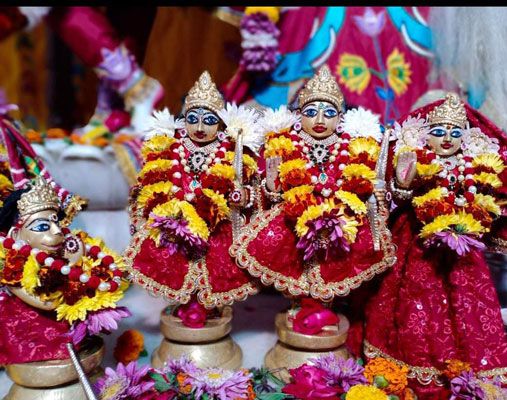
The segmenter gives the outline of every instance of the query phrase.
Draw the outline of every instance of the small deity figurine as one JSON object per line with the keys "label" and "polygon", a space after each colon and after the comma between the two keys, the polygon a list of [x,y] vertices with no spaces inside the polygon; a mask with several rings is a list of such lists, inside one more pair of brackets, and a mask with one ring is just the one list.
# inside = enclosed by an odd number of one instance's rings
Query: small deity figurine
{"label": "small deity figurine", "polygon": [[[25,398],[37,388],[46,395],[79,394],[77,377],[66,345],[71,342],[86,360],[85,371],[90,372],[100,365],[104,350],[101,339],[92,337],[102,332],[108,332],[117,328],[117,322],[130,314],[126,308],[116,306],[128,285],[124,278],[122,258],[106,249],[101,240],[92,238],[82,231],[72,231],[60,224],[66,219],[70,221],[76,209],[70,200],[63,206],[59,195],[73,196],[55,183],[41,164],[22,151],[23,146],[15,140],[21,136],[9,122],[0,121],[3,142],[7,151],[12,179],[5,175],[1,176],[2,186],[8,188],[0,210],[0,311],[0,364],[6,366],[7,373],[15,382],[11,389],[9,399]],[[53,374],[56,367],[61,368],[61,374]],[[14,165],[21,166],[25,169],[15,169]],[[35,179],[29,179],[30,175],[35,175]]]}
{"label": "small deity figurine", "polygon": [[504,134],[480,113],[462,102],[456,94],[449,93],[444,100],[439,100],[416,110],[394,126],[395,140],[392,177],[389,187],[397,207],[391,214],[393,239],[397,246],[397,263],[381,280],[377,291],[373,293],[365,309],[366,315],[364,353],[368,358],[385,357],[396,360],[397,364],[407,367],[410,379],[409,384],[420,398],[442,398],[448,394],[448,381],[461,372],[472,369],[481,379],[499,379],[505,383],[507,371],[507,339],[502,321],[499,302],[483,252],[488,234],[492,232],[502,213],[498,195],[506,185],[500,178],[506,167],[497,140]]}
{"label": "small deity figurine", "polygon": [[255,115],[254,111],[230,105],[224,110],[224,102],[209,74],[206,70],[189,92],[184,102],[184,121],[174,119],[167,110],[156,112],[150,138],[145,141],[142,150],[144,165],[138,175],[138,185],[132,189],[131,212],[134,235],[125,254],[125,260],[132,279],[153,294],[161,296],[174,306],[162,313],[162,329],[166,337],[152,359],[154,366],[160,365],[169,357],[176,357],[185,351],[201,366],[223,366],[240,367],[241,351],[227,335],[230,330],[231,310],[229,306],[235,301],[243,300],[258,291],[257,285],[248,274],[237,266],[228,251],[231,244],[235,224],[242,223],[232,216],[236,210],[253,208],[255,191],[251,187],[257,170],[257,163],[250,154],[241,155],[242,149],[235,143],[236,139],[253,148],[252,135],[255,131]]}
{"label": "small deity figurine", "polygon": [[[390,242],[390,235],[385,225],[387,210],[384,206],[381,185],[382,178],[376,169],[380,158],[382,135],[378,117],[363,108],[353,109],[342,115],[344,100],[339,86],[325,64],[312,79],[308,81],[299,95],[299,107],[297,113],[289,112],[285,106],[276,111],[268,110],[259,122],[266,130],[266,142],[264,147],[265,175],[261,186],[267,202],[267,210],[253,218],[234,242],[231,251],[238,263],[265,284],[273,284],[276,289],[296,298],[303,298],[301,312],[294,309],[288,313],[286,322],[277,321],[289,331],[310,335],[307,350],[319,348],[317,335],[328,324],[337,326],[337,319],[317,305],[321,302],[330,302],[337,296],[346,296],[365,281],[384,271],[394,263],[394,250]],[[332,347],[328,341],[321,344],[325,350],[343,344],[348,324],[342,315],[341,331]],[[297,355],[287,356],[295,361]],[[310,297],[317,301],[310,301],[304,297]]]}

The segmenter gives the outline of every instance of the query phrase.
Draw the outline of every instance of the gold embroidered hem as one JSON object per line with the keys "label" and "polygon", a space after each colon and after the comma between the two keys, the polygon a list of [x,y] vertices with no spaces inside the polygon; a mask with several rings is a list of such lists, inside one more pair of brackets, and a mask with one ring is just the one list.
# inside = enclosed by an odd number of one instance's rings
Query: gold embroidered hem
{"label": "gold embroidered hem", "polygon": [[379,224],[380,239],[383,256],[382,260],[374,264],[354,277],[350,277],[338,282],[324,282],[320,272],[320,265],[316,263],[310,263],[308,268],[296,279],[271,270],[257,261],[248,251],[248,246],[270,222],[280,215],[283,209],[283,203],[279,203],[266,212],[255,216],[250,223],[242,231],[231,247],[229,253],[233,256],[240,267],[247,269],[252,276],[259,278],[264,285],[273,285],[279,291],[285,291],[294,296],[309,295],[323,301],[330,301],[335,296],[347,296],[351,290],[357,288],[364,282],[371,279],[376,275],[384,271],[396,263],[395,248],[391,241],[391,235],[386,226],[384,216],[376,219]]}
{"label": "gold embroidered hem", "polygon": [[237,301],[244,301],[249,296],[259,293],[259,288],[254,282],[249,282],[237,288],[224,292],[214,292],[209,282],[209,276],[204,257],[198,260],[193,260],[188,262],[188,270],[181,288],[174,289],[160,283],[142,273],[132,266],[134,260],[140,250],[141,244],[149,237],[149,232],[142,227],[141,230],[134,235],[128,248],[126,249],[124,257],[126,269],[129,273],[129,279],[133,282],[141,286],[155,296],[159,296],[163,298],[171,304],[185,304],[189,302],[193,294],[197,294],[199,302],[209,309],[216,307],[220,307],[232,304]]}
{"label": "gold embroidered hem", "polygon": [[[428,385],[433,382],[436,386],[443,386],[445,383],[444,372],[434,367],[425,367],[413,366],[392,357],[378,348],[374,346],[366,340],[364,342],[364,352],[366,357],[371,358],[381,357],[393,362],[399,366],[406,366],[409,370],[407,377],[411,379],[417,379],[418,382],[423,385]],[[507,367],[497,368],[489,370],[483,370],[475,372],[478,378],[491,378],[498,377],[503,384],[507,383]]]}

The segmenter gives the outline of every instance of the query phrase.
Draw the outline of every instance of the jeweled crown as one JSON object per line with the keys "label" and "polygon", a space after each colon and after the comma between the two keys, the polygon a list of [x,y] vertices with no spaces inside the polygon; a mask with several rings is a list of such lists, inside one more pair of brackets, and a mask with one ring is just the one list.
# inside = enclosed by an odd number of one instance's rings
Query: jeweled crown
{"label": "jeweled crown", "polygon": [[199,107],[207,108],[216,113],[224,107],[224,102],[223,98],[212,79],[208,71],[204,71],[194,85],[189,91],[185,99],[184,108],[184,112],[185,112],[192,108]]}
{"label": "jeweled crown", "polygon": [[309,80],[300,92],[298,99],[300,108],[311,101],[318,100],[323,100],[331,103],[340,110],[341,110],[343,106],[344,98],[340,88],[335,78],[332,74],[328,66],[325,63],[318,71],[316,75]]}
{"label": "jeweled crown", "polygon": [[46,181],[42,176],[38,176],[29,191],[22,194],[17,203],[19,213],[21,217],[45,210],[58,210],[60,207],[60,202],[58,197],[53,188]]}
{"label": "jeweled crown", "polygon": [[446,124],[451,124],[462,129],[466,126],[467,119],[465,107],[459,97],[456,93],[448,93],[443,103],[429,112],[427,120],[429,125]]}

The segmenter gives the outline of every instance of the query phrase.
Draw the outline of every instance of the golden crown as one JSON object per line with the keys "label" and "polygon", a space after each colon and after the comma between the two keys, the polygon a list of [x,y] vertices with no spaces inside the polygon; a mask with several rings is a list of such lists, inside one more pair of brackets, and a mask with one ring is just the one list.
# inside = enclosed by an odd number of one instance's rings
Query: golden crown
{"label": "golden crown", "polygon": [[448,93],[446,96],[445,101],[428,113],[428,125],[445,124],[451,124],[462,129],[466,126],[467,119],[465,107],[459,97],[456,93]]}
{"label": "golden crown", "polygon": [[60,202],[58,197],[53,188],[47,183],[43,177],[38,176],[29,191],[22,194],[17,203],[19,213],[21,217],[45,210],[60,210]]}
{"label": "golden crown", "polygon": [[309,80],[301,91],[298,99],[300,108],[311,101],[318,100],[323,100],[331,103],[340,110],[341,110],[343,106],[344,98],[339,86],[335,78],[332,74],[328,66],[325,63],[319,70],[316,75]]}
{"label": "golden crown", "polygon": [[212,79],[208,71],[204,71],[194,85],[189,91],[185,99],[184,110],[185,112],[192,108],[199,107],[208,108],[216,113],[224,107],[224,102],[223,98]]}

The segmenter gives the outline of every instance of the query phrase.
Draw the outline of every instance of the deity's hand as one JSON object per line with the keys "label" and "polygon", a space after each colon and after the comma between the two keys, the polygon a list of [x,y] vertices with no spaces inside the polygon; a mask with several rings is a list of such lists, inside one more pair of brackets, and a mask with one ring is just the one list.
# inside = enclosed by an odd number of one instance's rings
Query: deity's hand
{"label": "deity's hand", "polygon": [[415,152],[410,151],[399,154],[396,169],[396,177],[397,185],[401,188],[406,189],[410,187],[412,182],[416,175],[417,171],[416,166],[417,160],[417,156]]}
{"label": "deity's hand", "polygon": [[278,176],[278,169],[283,159],[279,156],[274,156],[276,157],[271,157],[266,159],[266,186],[268,190],[274,192],[278,192],[280,189],[279,185],[276,184],[276,180]]}
{"label": "deity's hand", "polygon": [[75,265],[81,260],[85,253],[85,245],[79,237],[71,236],[66,238],[63,244],[63,254],[64,258],[68,260],[70,265]]}

